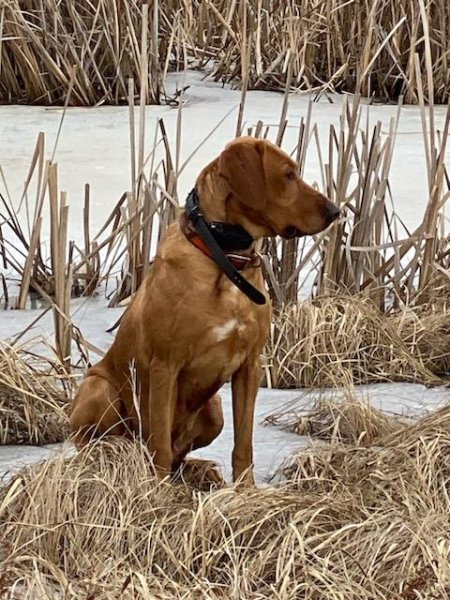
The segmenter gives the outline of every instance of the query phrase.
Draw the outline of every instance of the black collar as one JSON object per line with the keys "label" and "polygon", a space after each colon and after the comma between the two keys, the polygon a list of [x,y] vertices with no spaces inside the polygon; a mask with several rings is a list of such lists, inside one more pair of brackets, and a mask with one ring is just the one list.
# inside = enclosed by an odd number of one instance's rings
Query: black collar
{"label": "black collar", "polygon": [[252,237],[243,227],[215,221],[208,222],[200,211],[198,191],[194,188],[189,194],[186,200],[185,206],[185,210],[187,218],[193,225],[201,238],[210,251],[211,257],[230,280],[255,303],[261,305],[265,304],[266,300],[265,296],[245,279],[233,265],[225,255],[224,252],[229,251],[248,250],[254,241]]}
{"label": "black collar", "polygon": [[188,219],[195,224],[194,219],[197,214],[203,218],[209,230],[217,243],[224,252],[230,252],[244,250],[248,250],[254,242],[253,238],[241,225],[232,225],[225,222],[217,221],[207,221],[201,213],[199,205],[199,199],[197,191],[195,187],[189,194],[186,200],[185,208]]}

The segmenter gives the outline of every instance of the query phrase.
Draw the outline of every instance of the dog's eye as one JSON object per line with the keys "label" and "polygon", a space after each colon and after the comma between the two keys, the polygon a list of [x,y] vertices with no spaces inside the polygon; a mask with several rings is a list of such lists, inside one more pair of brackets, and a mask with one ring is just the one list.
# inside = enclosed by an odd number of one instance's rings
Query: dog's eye
{"label": "dog's eye", "polygon": [[287,179],[291,180],[291,181],[296,179],[296,173],[292,170],[291,170],[286,173],[286,175]]}

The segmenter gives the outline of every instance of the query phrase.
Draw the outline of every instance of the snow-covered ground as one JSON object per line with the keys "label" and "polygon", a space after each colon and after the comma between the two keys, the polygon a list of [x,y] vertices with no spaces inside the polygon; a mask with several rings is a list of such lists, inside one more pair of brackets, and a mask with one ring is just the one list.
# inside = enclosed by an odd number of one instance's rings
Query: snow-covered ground
{"label": "snow-covered ground", "polygon": [[[81,239],[82,209],[85,183],[91,183],[91,231],[98,231],[114,204],[125,190],[130,189],[130,145],[127,107],[102,107],[98,108],[69,109],[65,117],[55,155],[58,164],[60,189],[67,191],[70,208],[70,238]],[[172,75],[169,87],[189,85],[183,106],[181,164],[228,113],[222,124],[191,159],[180,176],[180,199],[190,190],[200,169],[220,152],[226,143],[234,137],[240,93],[203,80],[200,73]],[[43,130],[46,136],[47,158],[51,157],[63,109],[35,107],[0,106],[0,193],[10,195],[17,207],[27,175],[38,133]],[[390,180],[396,210],[408,227],[413,228],[420,222],[427,200],[426,170],[419,108],[403,107]],[[299,411],[311,402],[314,393],[261,390],[257,406],[255,441],[255,467],[258,481],[263,482],[281,461],[296,448],[303,447],[308,440],[260,423],[267,414],[280,411],[286,403],[297,401]],[[397,413],[409,412],[416,415],[449,402],[449,391],[444,389],[426,389],[421,386],[394,384],[360,388],[359,392],[377,407]],[[102,349],[108,348],[113,336],[105,332],[118,318],[122,309],[107,309],[103,294],[90,301],[79,299],[72,302],[72,318],[87,339]],[[273,127],[273,140],[279,119],[283,100],[282,94],[267,92],[248,92],[244,119],[248,127],[260,120]],[[60,444],[50,447],[0,447],[0,475],[15,471],[24,463],[38,461],[62,450]],[[217,460],[228,477],[232,444],[232,427],[230,393],[226,386],[223,391],[226,426],[220,437],[208,448],[197,452],[202,456]],[[343,97],[332,96],[333,104],[324,98],[313,105],[312,122],[317,123],[323,151],[327,148],[330,123],[338,126]],[[157,119],[163,118],[171,141],[175,141],[178,110],[167,106],[149,106],[146,112],[146,151],[152,148]],[[12,338],[29,325],[40,313],[35,310],[5,311],[0,313],[0,339]],[[300,119],[306,116],[308,101],[307,96],[291,96],[284,147],[289,152],[295,147]],[[396,106],[372,106],[367,108],[371,124],[381,120],[383,133],[388,131],[390,118],[396,114]],[[53,339],[53,320],[48,312],[28,335]],[[311,150],[306,164],[305,180],[320,183],[320,173],[316,152]],[[439,127],[443,123],[445,107],[436,107],[436,120]],[[43,228],[43,243],[49,229],[47,225]],[[62,451],[72,451],[66,444]],[[35,195],[29,194],[31,204]]]}
{"label": "snow-covered ground", "polygon": [[[299,391],[288,391],[261,389],[259,393],[256,408],[254,443],[255,475],[258,483],[266,482],[282,462],[295,451],[305,448],[310,443],[308,438],[284,431],[277,427],[267,425],[263,422],[267,416],[284,411],[298,414],[308,411],[319,392]],[[443,388],[434,388],[428,389],[421,385],[409,384],[380,384],[357,387],[357,393],[360,398],[368,401],[375,407],[391,414],[413,417],[417,417],[447,404],[450,400],[450,390]],[[75,449],[67,443],[41,447],[25,446],[0,446],[0,480],[6,481],[24,465],[35,463],[53,456],[58,452],[71,453]],[[231,399],[230,387],[226,384],[221,393],[224,408],[225,426],[219,437],[208,447],[196,451],[191,455],[216,461],[228,481],[231,476],[231,453],[233,442]],[[320,391],[338,398],[340,391]]]}
{"label": "snow-covered ground", "polygon": [[[130,152],[129,111],[127,107],[101,107],[97,108],[71,108],[67,110],[57,146],[55,159],[58,164],[60,189],[67,191],[70,208],[70,233],[76,240],[81,233],[82,211],[85,183],[90,183],[92,203],[91,230],[97,232],[115,203],[124,191],[130,189]],[[194,156],[180,175],[179,195],[182,200],[192,187],[199,172],[235,135],[240,92],[205,80],[199,71],[186,74],[174,74],[169,77],[168,90],[188,85],[182,112],[182,142],[180,165],[226,116],[224,121]],[[21,195],[39,131],[46,132],[47,157],[51,158],[63,112],[62,108],[11,106],[0,106],[0,162],[11,197],[17,202]],[[404,106],[402,110],[394,155],[390,182],[397,212],[411,229],[420,222],[427,199],[426,169],[419,107]],[[272,127],[271,139],[275,138],[284,96],[274,92],[251,91],[247,95],[244,117],[246,126],[255,126],[259,120]],[[329,124],[339,125],[343,96],[333,95],[331,104],[325,96],[313,105],[312,124],[317,123],[324,161],[327,162]],[[149,106],[146,110],[146,148],[148,153],[152,149],[157,119],[164,120],[174,150],[178,109],[168,106]],[[291,95],[287,117],[288,123],[283,146],[290,153],[297,143],[299,119],[306,117],[308,101],[307,95]],[[370,124],[382,121],[382,131],[387,134],[390,120],[396,113],[398,107],[390,105],[367,106]],[[321,187],[318,158],[312,142],[305,169],[305,179],[310,183],[317,181]],[[436,124],[442,129],[445,107],[436,107]],[[5,186],[0,177],[0,193],[5,193]],[[360,127],[366,127],[365,114]],[[135,112],[138,120],[138,107]]]}

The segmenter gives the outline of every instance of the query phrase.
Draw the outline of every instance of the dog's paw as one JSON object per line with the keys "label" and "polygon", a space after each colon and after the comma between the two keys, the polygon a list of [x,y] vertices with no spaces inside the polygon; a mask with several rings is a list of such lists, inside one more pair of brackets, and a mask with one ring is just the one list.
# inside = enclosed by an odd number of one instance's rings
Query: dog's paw
{"label": "dog's paw", "polygon": [[198,459],[187,458],[182,463],[176,474],[176,479],[196,488],[203,490],[215,489],[223,487],[225,484],[219,467],[214,461]]}
{"label": "dog's paw", "polygon": [[242,489],[251,487],[255,486],[255,481],[253,471],[252,469],[248,469],[242,473],[239,477],[235,479],[235,487],[238,489]]}

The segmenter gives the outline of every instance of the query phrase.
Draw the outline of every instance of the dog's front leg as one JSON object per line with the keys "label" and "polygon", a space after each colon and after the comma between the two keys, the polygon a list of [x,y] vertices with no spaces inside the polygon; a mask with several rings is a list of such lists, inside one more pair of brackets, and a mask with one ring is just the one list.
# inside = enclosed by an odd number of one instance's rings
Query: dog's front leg
{"label": "dog's front leg", "polygon": [[253,427],[255,403],[259,384],[260,370],[259,357],[255,356],[248,359],[232,377],[233,422],[234,426],[234,447],[232,455],[233,481],[240,479],[245,484],[254,484],[253,469]]}
{"label": "dog's front leg", "polygon": [[171,472],[173,460],[172,443],[172,430],[174,413],[177,401],[177,370],[164,362],[154,358],[151,362],[149,376],[149,449],[153,456],[154,466],[159,477],[164,477]]}

